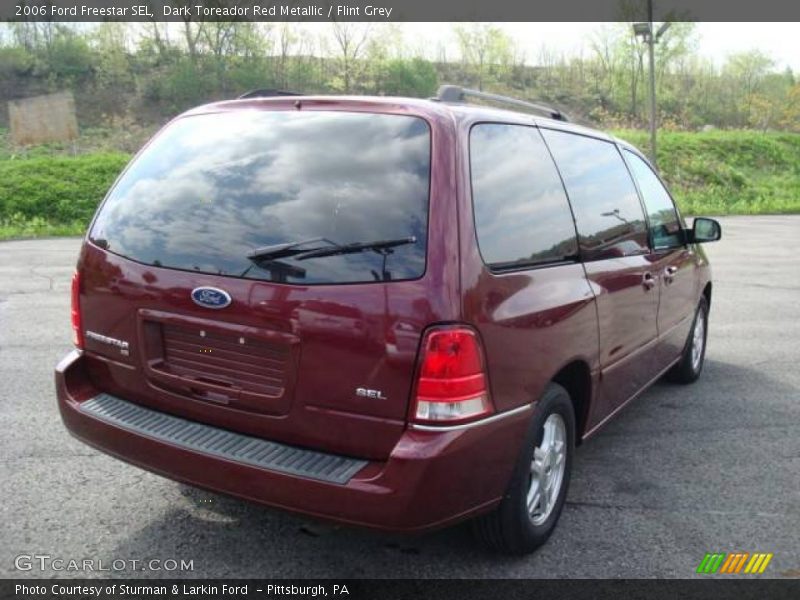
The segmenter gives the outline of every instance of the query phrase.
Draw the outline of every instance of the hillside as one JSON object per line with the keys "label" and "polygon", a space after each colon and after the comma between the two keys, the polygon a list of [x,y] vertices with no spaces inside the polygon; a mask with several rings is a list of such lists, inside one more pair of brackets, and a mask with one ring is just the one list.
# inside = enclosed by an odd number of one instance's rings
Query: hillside
{"label": "hillside", "polygon": [[[800,213],[800,135],[785,133],[764,133],[749,131],[711,131],[707,132],[662,132],[659,137],[659,166],[685,215],[694,215]],[[49,235],[82,235],[97,205],[131,156],[130,152],[146,139],[147,131],[132,139],[130,131],[88,130],[76,144],[42,146],[20,150],[8,146],[4,132],[0,132],[0,239]],[[646,132],[621,129],[614,134],[646,150],[648,140]]]}
{"label": "hillside", "polygon": [[[684,214],[704,214],[708,215],[800,213],[800,135],[788,133],[765,133],[750,131],[710,131],[706,132],[661,132],[658,139],[658,165],[662,175],[671,188]],[[648,133],[641,131],[621,130],[613,133],[646,151],[649,144]]]}

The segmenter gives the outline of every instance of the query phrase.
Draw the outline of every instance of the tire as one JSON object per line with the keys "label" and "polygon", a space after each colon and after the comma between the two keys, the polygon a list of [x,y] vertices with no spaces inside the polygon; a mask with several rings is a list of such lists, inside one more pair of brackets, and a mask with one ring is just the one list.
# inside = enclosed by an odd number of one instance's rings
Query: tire
{"label": "tire", "polygon": [[[670,381],[682,384],[689,384],[694,382],[700,377],[703,368],[707,342],[708,322],[708,304],[706,298],[702,297],[698,305],[689,335],[678,363],[669,371],[667,376]],[[697,344],[701,344],[699,351],[696,355]],[[702,326],[702,331],[697,330]]]}
{"label": "tire", "polygon": [[[478,539],[495,551],[516,555],[529,554],[546,542],[554,529],[564,506],[570,479],[575,442],[575,420],[573,406],[568,392],[558,384],[550,383],[538,403],[526,436],[522,451],[505,495],[499,506],[492,512],[473,521],[473,530]],[[543,482],[549,482],[552,492],[549,504],[543,501],[535,503],[531,512],[528,507],[528,497],[535,498],[535,486],[541,491]],[[544,442],[546,425],[549,439],[555,440],[556,444],[550,447],[550,451],[543,454],[541,446]],[[532,468],[535,449],[539,458],[537,472]],[[535,473],[548,473],[546,477],[537,476],[538,486],[534,482]],[[557,443],[560,438],[563,452],[557,452]]]}

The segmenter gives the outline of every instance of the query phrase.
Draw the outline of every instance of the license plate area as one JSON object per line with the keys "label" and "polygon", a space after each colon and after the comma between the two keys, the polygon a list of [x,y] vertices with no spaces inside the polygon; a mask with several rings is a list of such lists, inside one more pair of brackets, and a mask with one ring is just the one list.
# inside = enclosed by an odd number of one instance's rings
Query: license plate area
{"label": "license plate area", "polygon": [[207,402],[256,413],[276,415],[288,412],[293,394],[299,339],[288,333],[149,310],[140,310],[138,325],[144,369],[150,384],[165,390]]}

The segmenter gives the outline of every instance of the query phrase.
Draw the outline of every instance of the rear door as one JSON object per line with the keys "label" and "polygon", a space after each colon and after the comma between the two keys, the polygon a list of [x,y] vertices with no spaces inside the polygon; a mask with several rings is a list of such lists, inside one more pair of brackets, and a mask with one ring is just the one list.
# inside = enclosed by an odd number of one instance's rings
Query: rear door
{"label": "rear door", "polygon": [[672,198],[649,164],[636,154],[626,149],[624,154],[638,187],[648,215],[650,242],[653,249],[652,261],[654,270],[659,276],[659,294],[658,327],[660,339],[659,346],[659,361],[664,368],[680,355],[689,333],[696,304],[696,264],[693,251],[685,242],[682,224]]}
{"label": "rear door", "polygon": [[559,174],[538,129],[529,125],[494,123],[476,123],[470,129],[469,160],[472,210],[465,215],[469,222],[462,248],[463,278],[465,282],[465,318],[476,325],[485,345],[494,402],[499,411],[514,408],[527,399],[539,398],[546,382],[565,365],[577,359],[585,360],[594,374],[597,370],[598,341],[594,298],[579,259],[575,224]]}
{"label": "rear door", "polygon": [[543,134],[558,166],[575,216],[581,255],[588,279],[595,293],[600,341],[601,396],[589,418],[589,428],[599,423],[644,386],[655,375],[658,301],[657,276],[650,261],[645,218],[636,190],[616,145],[608,141],[569,132],[543,129]]}
{"label": "rear door", "polygon": [[[429,321],[453,319],[430,296],[426,268],[431,149],[430,125],[423,118],[398,114],[312,110],[246,110],[181,117],[160,134],[121,177],[94,221],[83,263],[85,326],[99,337],[87,336],[87,352],[108,360],[94,370],[95,384],[111,393],[193,419],[289,443],[378,458],[386,456],[403,430],[419,337]],[[101,336],[128,342],[130,353],[124,357]]]}

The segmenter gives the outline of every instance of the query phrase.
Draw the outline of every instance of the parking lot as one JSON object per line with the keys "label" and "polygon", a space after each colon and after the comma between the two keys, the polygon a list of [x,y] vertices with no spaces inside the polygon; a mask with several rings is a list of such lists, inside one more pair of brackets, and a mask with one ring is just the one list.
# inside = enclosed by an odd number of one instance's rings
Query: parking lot
{"label": "parking lot", "polygon": [[63,559],[115,561],[155,559],[192,561],[192,572],[141,571],[130,568],[93,575],[223,577],[691,577],[706,552],[774,552],[766,576],[800,577],[800,269],[796,248],[800,235],[800,217],[725,217],[722,242],[707,246],[715,275],[706,369],[699,383],[686,387],[659,382],[578,450],[569,497],[559,525],[549,543],[532,557],[516,558],[494,556],[473,543],[465,526],[420,537],[395,536],[328,525],[189,488],[112,459],[71,438],[62,425],[56,408],[52,373],[54,365],[70,349],[69,284],[80,241],[75,238],[0,243],[0,474],[3,492],[0,510],[0,573],[4,577],[92,576],[87,572],[17,571],[14,565],[18,555],[46,555]]}

